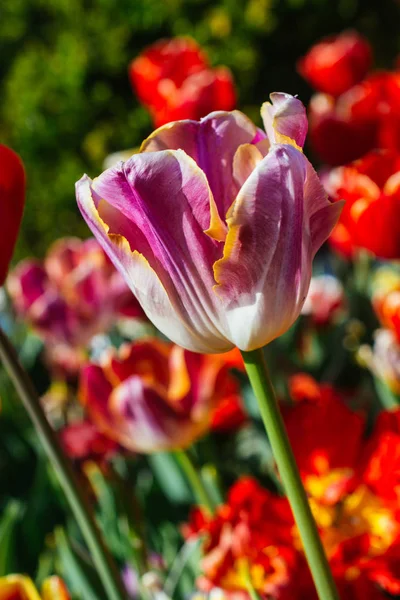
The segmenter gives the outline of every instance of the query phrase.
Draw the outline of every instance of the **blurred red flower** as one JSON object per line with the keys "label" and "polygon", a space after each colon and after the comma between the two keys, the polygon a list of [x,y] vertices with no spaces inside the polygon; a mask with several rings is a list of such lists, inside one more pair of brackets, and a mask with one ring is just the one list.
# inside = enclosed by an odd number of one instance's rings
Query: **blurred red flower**
{"label": "blurred red flower", "polygon": [[138,57],[132,61],[129,67],[129,75],[133,89],[141,102],[150,110],[155,127],[158,127],[172,121],[184,119],[192,119],[197,120],[215,110],[232,110],[236,103],[236,95],[232,75],[226,67],[211,68],[205,54],[192,38],[179,38],[161,40],[149,47]]}
{"label": "blurred red flower", "polygon": [[[335,502],[349,485],[362,450],[365,421],[363,417],[347,408],[340,394],[331,386],[327,384],[319,385],[312,377],[300,373],[290,378],[289,387],[292,396],[296,402],[296,406],[284,409],[284,418],[288,434],[299,469],[306,486],[308,479],[315,481],[314,475],[320,479],[326,477],[326,486],[321,487],[321,500],[328,503]],[[332,477],[334,471],[336,476]]]}
{"label": "blurred red flower", "polygon": [[369,153],[361,159],[347,166],[335,168],[323,177],[323,182],[328,193],[334,201],[343,199],[346,201],[338,223],[330,236],[330,243],[337,251],[350,258],[356,249],[363,248],[375,254],[378,258],[389,259],[400,259],[400,222],[399,218],[400,210],[400,154],[388,151],[375,151]]}
{"label": "blurred red flower", "polygon": [[364,78],[372,63],[372,50],[367,40],[355,31],[346,31],[340,34],[323,39],[312,47],[305,56],[298,61],[297,67],[300,74],[317,90],[337,97],[359,82]]}
{"label": "blurred red flower", "polygon": [[78,461],[87,460],[106,459],[114,455],[118,449],[118,444],[114,441],[102,434],[93,423],[86,419],[84,420],[72,423],[64,427],[59,433],[61,442],[64,450],[70,458]]}
{"label": "blurred red flower", "polygon": [[[400,486],[400,410],[382,413],[371,436],[366,439],[364,418],[347,408],[338,392],[330,386],[318,384],[306,374],[298,374],[289,384],[298,401],[284,411],[284,417],[313,513],[321,535],[342,600],[383,600],[389,592],[397,594],[400,589],[400,524],[398,502]],[[260,596],[278,600],[314,600],[316,595],[303,555],[300,540],[292,519],[287,500],[261,487],[255,480],[245,477],[234,484],[224,505],[219,507],[213,517],[198,509],[193,509],[189,523],[182,526],[185,537],[201,536],[203,540],[202,574],[197,583],[201,591],[207,592],[216,587],[221,588],[230,600],[249,600],[245,582],[249,578]]]}
{"label": "blurred red flower", "polygon": [[243,402],[240,396],[236,394],[222,399],[214,411],[211,420],[211,429],[217,432],[226,433],[234,431],[238,429],[248,422],[248,418],[243,406]]}
{"label": "blurred red flower", "polygon": [[365,418],[347,408],[339,394],[331,386],[321,385],[320,398],[316,401],[314,391],[311,395],[311,401],[298,403],[284,413],[285,422],[315,519],[320,528],[322,540],[328,555],[342,598],[383,598],[384,594],[373,585],[377,580],[375,558],[383,555],[399,543],[400,527],[400,515],[396,493],[400,483],[398,476],[400,461],[400,411],[384,412],[379,416],[372,436],[365,438]]}
{"label": "blurred red flower", "polygon": [[197,582],[198,588],[204,592],[208,592],[214,587],[218,587],[229,593],[227,597],[240,598],[236,594],[241,591],[245,594],[242,598],[247,598],[246,589],[246,581],[249,576],[255,589],[265,597],[281,598],[281,592],[288,587],[293,577],[300,574],[305,565],[301,555],[297,552],[292,543],[293,520],[288,502],[284,498],[280,498],[263,488],[252,478],[244,477],[234,484],[229,492],[226,504],[218,508],[214,518],[208,518],[198,509],[193,510],[189,523],[183,526],[183,532],[186,537],[197,536],[206,536],[203,548],[204,556],[201,563],[202,575]]}
{"label": "blurred red flower", "polygon": [[[400,500],[400,408],[391,412],[385,411],[379,414],[375,426],[373,433],[369,440],[365,451],[364,464],[363,479],[374,492],[376,495],[389,500]],[[398,509],[400,512],[400,504]]]}
{"label": "blurred red flower", "polygon": [[4,145],[0,144],[0,219],[3,226],[0,241],[0,287],[4,283],[12,256],[19,230],[22,217],[25,200],[25,171],[21,160],[17,154],[12,150]]}
{"label": "blurred red flower", "polygon": [[346,91],[335,99],[332,95],[318,94],[311,99],[309,107],[309,130],[311,143],[316,153],[323,162],[332,165],[342,165],[359,158],[371,150],[378,148],[394,150],[400,150],[400,72],[380,72],[369,75],[365,80]]}
{"label": "blurred red flower", "polygon": [[[248,422],[248,416],[245,410],[242,397],[238,394],[235,388],[233,395],[228,395],[220,401],[213,413],[211,423],[211,429],[216,432],[226,433],[234,431],[238,429]],[[234,349],[219,356],[223,359],[225,365],[230,368],[241,372],[245,372],[244,362],[241,354],[238,348]]]}
{"label": "blurred red flower", "polygon": [[[156,339],[149,339],[121,347],[118,353],[110,351],[100,365],[90,364],[83,368],[81,379],[81,399],[94,423],[105,433],[129,450],[144,453],[187,447],[210,428],[215,410],[222,405],[222,412],[217,417],[214,425],[221,429],[237,426],[238,404],[240,407],[240,392],[238,383],[230,371],[229,361],[225,362],[224,355],[204,355],[193,353],[182,348]],[[224,415],[224,401],[234,407],[234,419],[230,409]]]}

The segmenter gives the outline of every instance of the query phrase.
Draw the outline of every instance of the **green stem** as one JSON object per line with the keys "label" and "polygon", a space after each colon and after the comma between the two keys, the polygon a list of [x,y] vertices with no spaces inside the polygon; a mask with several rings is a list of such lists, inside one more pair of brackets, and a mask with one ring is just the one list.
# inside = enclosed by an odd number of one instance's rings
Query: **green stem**
{"label": "green stem", "polygon": [[251,576],[249,570],[246,574],[246,588],[251,600],[261,600],[260,596],[254,587],[253,582],[252,584]]}
{"label": "green stem", "polygon": [[56,435],[47,420],[32,382],[29,376],[21,364],[15,350],[7,337],[0,327],[0,358],[21,399],[29,415],[49,460],[52,464],[85,540],[90,551],[96,568],[107,594],[108,600],[125,600],[126,594],[119,577],[118,571],[111,556],[106,547],[91,512],[90,504],[77,480],[69,461],[63,453]]}
{"label": "green stem", "polygon": [[175,450],[174,454],[191,487],[197,502],[205,508],[212,516],[215,511],[215,504],[208,491],[201,477],[188,452],[181,450]]}
{"label": "green stem", "polygon": [[371,264],[371,254],[367,251],[363,249],[359,249],[354,259],[354,278],[355,286],[359,293],[366,295],[368,290],[369,277]]}
{"label": "green stem", "polygon": [[272,384],[270,379],[262,348],[248,352],[242,352],[243,357],[249,378],[259,405],[260,411],[269,439],[277,465],[300,535],[305,553],[320,600],[339,600],[339,598],[332,575],[307,498],[279,409]]}
{"label": "green stem", "polygon": [[252,584],[247,584],[247,591],[249,595],[251,600],[261,600],[261,598],[255,589]]}

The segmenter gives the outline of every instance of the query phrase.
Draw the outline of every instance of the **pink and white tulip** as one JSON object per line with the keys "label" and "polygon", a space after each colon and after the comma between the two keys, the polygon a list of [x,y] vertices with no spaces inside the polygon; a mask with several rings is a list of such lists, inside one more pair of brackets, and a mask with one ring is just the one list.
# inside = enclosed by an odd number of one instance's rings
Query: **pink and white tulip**
{"label": "pink and white tulip", "polygon": [[196,352],[219,353],[236,347],[246,351],[261,347],[285,332],[298,317],[307,294],[314,255],[329,235],[339,216],[341,205],[330,203],[315,172],[301,150],[308,130],[305,109],[301,102],[288,94],[274,93],[261,110],[266,133],[260,130],[241,112],[214,112],[199,121],[186,120],[168,124],[155,131],[143,144],[140,153],[106,171],[93,181],[85,175],[77,184],[77,199],[82,215],[112,261],[122,273],[150,320],[175,343]]}

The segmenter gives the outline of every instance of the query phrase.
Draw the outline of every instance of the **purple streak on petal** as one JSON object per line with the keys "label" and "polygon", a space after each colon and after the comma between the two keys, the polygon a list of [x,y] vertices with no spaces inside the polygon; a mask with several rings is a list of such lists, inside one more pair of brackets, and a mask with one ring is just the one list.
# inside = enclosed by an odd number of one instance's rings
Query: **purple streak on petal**
{"label": "purple streak on petal", "polygon": [[317,243],[321,241],[320,228],[315,217],[315,233],[311,232],[313,217],[321,211],[327,211],[331,205],[322,191],[322,186],[314,181],[306,186],[309,163],[302,153],[290,145],[275,145],[247,180],[240,192],[228,220],[229,228],[224,257],[215,267],[216,278],[219,284],[216,291],[226,302],[231,330],[231,338],[241,349],[248,350],[262,346],[287,330],[298,316],[307,292],[311,275],[312,259]]}
{"label": "purple streak on petal", "polygon": [[238,111],[231,112],[213,112],[199,122],[193,121],[179,121],[161,128],[152,134],[143,144],[142,151],[149,152],[169,149],[182,149],[195,160],[206,176],[215,200],[220,217],[225,221],[226,214],[236,195],[238,190],[233,178],[233,158],[238,147],[245,143],[253,143],[257,136],[261,138],[252,122],[244,115]]}
{"label": "purple streak on petal", "polygon": [[177,413],[156,390],[149,386],[138,376],[131,376],[114,389],[109,401],[115,431],[118,438],[124,446],[139,452],[155,452],[184,446],[191,442],[193,434],[197,429],[197,424],[191,423],[190,418]]}
{"label": "purple streak on petal", "polygon": [[211,289],[214,283],[212,265],[222,252],[222,245],[203,234],[202,221],[205,207],[210,203],[209,189],[204,175],[192,160],[182,151],[166,151],[134,155],[123,167],[124,180],[121,176],[121,169],[110,169],[94,182],[95,189],[91,191],[90,180],[83,178],[77,185],[77,197],[83,216],[114,263],[124,275],[128,284],[134,292],[149,318],[172,340],[190,349],[205,352],[220,352],[233,347],[221,334],[218,328],[221,320],[215,313],[218,302]]}
{"label": "purple streak on petal", "polygon": [[262,129],[258,128],[255,136],[251,142],[252,144],[256,144],[266,139],[268,139],[268,137],[264,131]]}

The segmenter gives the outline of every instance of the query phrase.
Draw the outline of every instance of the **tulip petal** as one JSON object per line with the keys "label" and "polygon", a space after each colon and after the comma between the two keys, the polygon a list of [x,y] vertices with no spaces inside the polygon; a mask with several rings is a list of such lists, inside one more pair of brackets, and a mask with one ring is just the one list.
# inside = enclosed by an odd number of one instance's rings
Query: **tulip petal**
{"label": "tulip petal", "polygon": [[272,93],[270,96],[272,103],[266,102],[262,105],[261,114],[266,132],[271,143],[294,143],[299,149],[303,147],[308,129],[308,124],[305,107],[300,100],[295,97],[285,93]]}
{"label": "tulip petal", "polygon": [[70,600],[70,596],[67,589],[65,584],[59,577],[55,576],[51,576],[46,579],[43,583],[42,590],[42,600]]}
{"label": "tulip petal", "polygon": [[162,397],[138,375],[129,376],[114,389],[102,368],[96,365],[89,365],[82,370],[80,395],[92,420],[102,432],[125,447],[133,451],[150,452],[169,446],[174,427],[179,427],[179,420],[174,411]]}
{"label": "tulip petal", "polygon": [[48,277],[42,265],[37,261],[31,259],[27,259],[20,262],[16,268],[10,274],[7,281],[7,287],[12,297],[16,307],[22,314],[39,298],[45,293],[48,282]]}
{"label": "tulip petal", "polygon": [[344,201],[330,202],[318,176],[311,164],[307,160],[306,167],[306,177],[304,187],[304,191],[305,213],[309,215],[310,223],[310,231],[312,251],[312,259],[320,247],[328,238],[339,218],[344,205]]}
{"label": "tulip petal", "polygon": [[8,147],[0,144],[0,217],[3,224],[3,229],[0,238],[0,286],[4,283],[13,252],[19,230],[23,212],[25,197],[25,174],[23,165],[18,155]]}
{"label": "tulip petal", "polygon": [[0,599],[11,600],[41,600],[39,595],[31,579],[26,576],[20,575],[8,575],[0,578]]}
{"label": "tulip petal", "polygon": [[147,386],[139,376],[131,376],[113,390],[109,402],[109,406],[113,419],[113,424],[119,438],[125,446],[137,451],[146,452],[157,451],[169,447],[172,431],[179,426],[179,419],[174,411],[162,397],[153,389]]}
{"label": "tulip petal", "polygon": [[[215,292],[225,301],[230,337],[241,350],[250,350],[263,346],[287,330],[299,314],[307,292],[311,275],[311,261],[317,245],[329,234],[330,229],[322,223],[321,217],[329,214],[332,206],[310,171],[309,163],[302,153],[290,145],[275,145],[247,179],[230,211],[227,219],[229,230],[225,245],[223,258],[215,263],[214,270],[216,283]],[[331,210],[337,217],[337,208]],[[268,322],[264,322],[267,314]]]}
{"label": "tulip petal", "polygon": [[77,185],[77,197],[83,216],[116,266],[120,270],[148,316],[161,331],[177,343],[187,348],[205,352],[221,352],[233,346],[220,335],[216,324],[220,321],[215,314],[212,265],[221,254],[220,245],[203,234],[207,210],[209,212],[210,192],[204,175],[193,161],[182,150],[134,155],[126,164],[106,172],[90,186],[90,180],[83,178]]}
{"label": "tulip petal", "polygon": [[240,145],[253,142],[257,135],[257,129],[249,119],[239,111],[227,112],[220,111],[212,113],[199,122],[190,120],[171,123],[156,130],[142,145],[141,152],[151,152],[169,149],[181,149],[191,156],[207,177],[218,211],[221,220],[224,221],[226,213],[231,205],[239,189],[234,183],[233,176],[233,159],[237,149]]}
{"label": "tulip petal", "polygon": [[264,155],[254,144],[242,144],[237,150],[234,157],[233,166],[233,176],[240,189],[244,183],[254,170],[259,162],[263,159]]}

